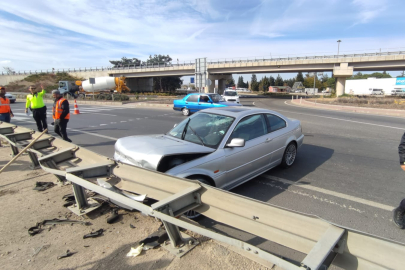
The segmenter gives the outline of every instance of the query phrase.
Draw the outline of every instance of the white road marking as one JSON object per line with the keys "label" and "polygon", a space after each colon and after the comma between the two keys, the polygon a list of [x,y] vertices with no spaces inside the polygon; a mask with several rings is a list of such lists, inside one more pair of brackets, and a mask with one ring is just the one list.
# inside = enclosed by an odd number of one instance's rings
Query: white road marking
{"label": "white road marking", "polygon": [[[310,109],[317,110],[328,112],[336,112],[344,114],[349,114],[362,115],[373,116],[384,117],[400,119],[405,120],[403,117],[401,117],[385,115],[372,114],[353,112],[348,112],[339,110],[331,109],[331,110],[319,108],[306,107],[292,104],[289,104],[287,100],[283,103],[286,104],[286,105],[300,108],[307,109],[312,110]],[[359,109],[362,109],[362,107],[359,107]]]}
{"label": "white road marking", "polygon": [[119,121],[122,123],[126,122],[128,121]]}
{"label": "white road marking", "polygon": [[100,124],[100,126],[104,126],[108,124]]}
{"label": "white road marking", "polygon": [[[276,110],[279,111],[286,112],[296,114],[305,115],[322,118],[330,119],[334,120],[350,122],[355,123],[367,125],[382,127],[394,129],[403,130],[405,129],[402,127],[397,127],[382,125],[370,123],[358,121],[344,119],[332,117],[322,116],[312,114],[308,114],[304,113],[294,112],[283,110]],[[288,105],[290,104],[284,103]]]}
{"label": "white road marking", "polygon": [[103,115],[112,116],[116,116],[118,115],[106,114],[100,113],[88,112],[84,112],[80,114],[94,114]]}
{"label": "white road marking", "polygon": [[11,118],[12,122],[14,120],[21,121],[25,121],[29,118],[28,117],[24,117],[14,116],[15,117]]}
{"label": "white road marking", "polygon": [[136,120],[140,120],[140,118],[136,118]]}
{"label": "white road marking", "polygon": [[[271,180],[281,182],[285,184],[292,185],[297,187],[314,191],[344,199],[355,202],[378,208],[389,211],[392,211],[395,207],[378,203],[360,198],[341,193],[313,186],[306,184],[301,184],[300,182],[296,182],[276,177],[267,175],[262,175],[260,176]],[[262,184],[266,182],[264,182],[256,181]]]}
{"label": "white road marking", "polygon": [[117,138],[112,137],[99,134],[88,132],[80,130],[69,128],[66,129],[71,130],[77,132],[86,134],[94,136],[108,139],[116,141],[117,140],[119,139]]}
{"label": "white road marking", "polygon": [[118,122],[111,122],[111,124],[116,124]]}

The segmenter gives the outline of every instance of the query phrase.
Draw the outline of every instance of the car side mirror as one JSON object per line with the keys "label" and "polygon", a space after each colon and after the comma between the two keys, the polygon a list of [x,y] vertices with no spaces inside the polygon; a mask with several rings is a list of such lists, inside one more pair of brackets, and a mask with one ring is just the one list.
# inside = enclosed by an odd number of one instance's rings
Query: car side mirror
{"label": "car side mirror", "polygon": [[231,148],[236,147],[244,147],[245,145],[245,140],[241,138],[235,138],[233,139],[232,139],[230,143],[225,146]]}

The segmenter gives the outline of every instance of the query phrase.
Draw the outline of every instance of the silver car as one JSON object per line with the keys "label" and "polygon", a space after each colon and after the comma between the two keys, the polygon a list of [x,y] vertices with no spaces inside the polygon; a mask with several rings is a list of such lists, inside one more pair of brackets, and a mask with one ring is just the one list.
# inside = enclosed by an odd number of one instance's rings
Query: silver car
{"label": "silver car", "polygon": [[164,135],[131,136],[122,138],[116,141],[114,159],[117,161],[165,173],[179,177],[197,180],[222,189],[231,189],[281,164],[286,167],[292,166],[295,160],[298,148],[302,145],[304,137],[301,126],[300,121],[288,118],[276,112],[264,109],[240,107],[224,107],[215,109],[207,109],[190,116]]}

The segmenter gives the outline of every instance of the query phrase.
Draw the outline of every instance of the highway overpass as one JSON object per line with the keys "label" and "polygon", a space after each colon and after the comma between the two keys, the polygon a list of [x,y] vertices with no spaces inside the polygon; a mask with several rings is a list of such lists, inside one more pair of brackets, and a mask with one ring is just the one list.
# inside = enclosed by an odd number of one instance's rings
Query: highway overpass
{"label": "highway overpass", "polygon": [[[337,77],[337,95],[344,94],[345,78],[352,76],[354,71],[384,71],[405,70],[405,51],[392,52],[336,55],[294,57],[274,58],[237,59],[221,60],[216,61],[204,58],[196,59],[195,63],[169,64],[158,64],[146,66],[124,66],[117,68],[106,67],[96,68],[74,69],[67,69],[52,71],[49,70],[41,72],[51,72],[64,71],[76,76],[84,78],[102,76],[124,76],[128,78],[141,78],[161,76],[192,76],[201,77],[200,81],[204,82],[203,88],[209,92],[213,92],[215,83],[214,81],[211,86],[205,85],[206,78],[212,81],[218,80],[219,90],[223,90],[225,86],[224,80],[228,79],[233,74],[268,73],[318,72],[333,72],[333,77]],[[13,75],[3,74],[0,78],[0,84],[7,84],[12,81],[19,80],[34,72],[23,71],[25,72],[17,72]],[[204,60],[204,70],[197,68],[196,64],[199,63]],[[41,71],[35,71],[37,74]]]}

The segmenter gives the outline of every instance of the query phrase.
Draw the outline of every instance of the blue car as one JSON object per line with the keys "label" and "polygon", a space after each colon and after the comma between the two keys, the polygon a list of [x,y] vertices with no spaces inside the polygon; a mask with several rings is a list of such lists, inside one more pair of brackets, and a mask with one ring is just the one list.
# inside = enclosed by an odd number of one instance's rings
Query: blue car
{"label": "blue car", "polygon": [[174,105],[173,109],[177,111],[182,111],[183,115],[187,116],[195,112],[205,109],[212,108],[216,108],[228,106],[242,106],[241,104],[230,102],[226,102],[219,94],[207,93],[209,94],[201,93],[192,93],[194,94],[189,94],[182,99],[176,100],[173,101]]}

